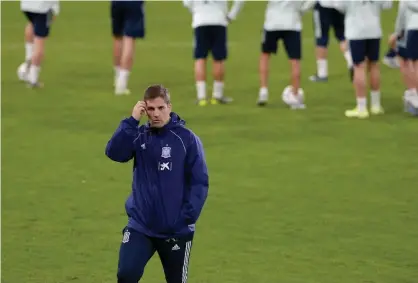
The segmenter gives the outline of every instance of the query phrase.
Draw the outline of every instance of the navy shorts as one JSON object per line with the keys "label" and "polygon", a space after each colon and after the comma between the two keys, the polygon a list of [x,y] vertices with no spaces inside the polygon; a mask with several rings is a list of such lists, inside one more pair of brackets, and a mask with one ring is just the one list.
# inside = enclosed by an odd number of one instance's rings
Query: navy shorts
{"label": "navy shorts", "polygon": [[340,42],[345,40],[344,31],[345,31],[344,14],[333,8],[322,7],[318,2],[314,8],[313,15],[314,26],[315,32],[316,44],[317,46],[326,47],[328,46],[329,38],[329,30],[333,26],[335,38]]}
{"label": "navy shorts", "polygon": [[408,53],[406,48],[404,47],[398,47],[397,50],[398,56],[405,60],[409,59],[408,58]]}
{"label": "navy shorts", "polygon": [[144,38],[145,34],[145,23],[144,16],[145,18],[143,7],[145,1],[118,1],[116,0],[111,2],[111,16],[112,30],[113,36],[117,37],[126,36],[136,38]]}
{"label": "navy shorts", "polygon": [[397,37],[396,47],[397,51],[397,55],[402,58],[402,59],[407,60],[408,56],[406,46],[406,33],[402,32],[400,36]]}
{"label": "navy shorts", "polygon": [[301,46],[301,33],[298,31],[292,31],[288,30],[286,31],[263,31],[263,39],[261,48],[263,53],[277,53],[278,45],[278,40],[283,40],[284,46],[289,59],[301,59],[302,55]]}
{"label": "navy shorts", "polygon": [[24,13],[29,21],[31,22],[34,28],[34,32],[35,36],[44,38],[48,37],[50,30],[50,26],[52,22],[53,17],[53,13],[52,10],[47,13],[37,13],[29,12],[25,11]]}
{"label": "navy shorts", "polygon": [[375,62],[379,61],[380,53],[380,37],[375,39],[353,40],[349,41],[350,50],[352,58],[354,65],[362,64],[367,58],[371,62]]}
{"label": "navy shorts", "polygon": [[412,60],[413,61],[417,61],[418,59],[418,30],[408,30],[407,33],[407,40],[406,44],[408,59]]}
{"label": "navy shorts", "polygon": [[180,237],[163,239],[164,238],[152,238],[130,228],[123,229],[123,236],[119,254],[118,269],[117,273],[118,283],[137,283],[142,278],[144,271],[146,265],[156,251],[160,258],[164,271],[167,282],[174,283],[182,283],[187,282],[188,270],[190,255],[194,233],[190,233],[189,235]]}
{"label": "navy shorts", "polygon": [[194,29],[194,59],[206,59],[211,51],[214,61],[221,61],[226,60],[228,56],[227,41],[227,27],[219,25],[214,26],[199,26]]}

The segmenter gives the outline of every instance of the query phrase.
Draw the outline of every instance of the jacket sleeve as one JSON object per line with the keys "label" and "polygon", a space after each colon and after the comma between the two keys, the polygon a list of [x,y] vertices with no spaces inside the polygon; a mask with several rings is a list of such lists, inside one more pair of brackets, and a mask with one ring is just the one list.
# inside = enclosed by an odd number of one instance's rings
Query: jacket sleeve
{"label": "jacket sleeve", "polygon": [[349,7],[347,7],[351,4],[347,1],[335,1],[337,0],[333,1],[333,8],[337,9],[339,11],[344,14],[346,13]]}
{"label": "jacket sleeve", "polygon": [[134,148],[134,142],[138,135],[138,122],[135,118],[131,117],[126,119],[122,120],[119,126],[111,138],[108,142],[106,148],[105,153],[111,160],[122,163],[127,162],[133,158],[135,149]]}
{"label": "jacket sleeve", "polygon": [[196,222],[200,215],[207,197],[209,184],[208,171],[204,154],[203,146],[199,138],[193,134],[192,140],[187,150],[186,159],[186,183],[189,187],[189,194],[183,208],[183,214],[187,224],[193,224]]}
{"label": "jacket sleeve", "polygon": [[327,8],[333,8],[335,0],[322,0],[318,1],[321,6]]}
{"label": "jacket sleeve", "polygon": [[398,36],[402,34],[401,33],[405,28],[405,20],[406,14],[405,3],[406,2],[401,0],[399,3],[397,16],[395,24],[395,32]]}
{"label": "jacket sleeve", "polygon": [[311,0],[306,0],[301,2],[301,7],[300,9],[302,13],[304,13],[311,9],[315,6],[316,2],[317,1]]}
{"label": "jacket sleeve", "polygon": [[228,18],[231,20],[235,20],[241,9],[244,4],[244,1],[242,0],[235,0],[231,9],[229,13],[228,14]]}
{"label": "jacket sleeve", "polygon": [[407,8],[413,12],[418,12],[418,2],[416,1],[406,1],[406,4]]}
{"label": "jacket sleeve", "polygon": [[59,1],[51,1],[53,14],[56,16],[59,15],[60,11],[60,5]]}
{"label": "jacket sleeve", "polygon": [[391,0],[387,0],[383,1],[380,1],[379,4],[381,5],[381,9],[386,10],[391,9],[393,5],[393,1]]}
{"label": "jacket sleeve", "polygon": [[192,14],[193,10],[193,0],[183,0],[183,4],[185,8],[186,7]]}

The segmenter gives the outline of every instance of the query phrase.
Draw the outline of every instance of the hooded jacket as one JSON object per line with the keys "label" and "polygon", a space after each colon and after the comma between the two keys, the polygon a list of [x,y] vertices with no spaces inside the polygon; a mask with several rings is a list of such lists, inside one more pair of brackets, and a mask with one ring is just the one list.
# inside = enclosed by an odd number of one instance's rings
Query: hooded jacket
{"label": "hooded jacket", "polygon": [[151,237],[160,237],[160,238],[184,235],[194,231],[195,224],[199,217],[207,197],[209,184],[207,167],[202,144],[199,138],[190,130],[185,127],[185,122],[175,113],[170,113],[170,120],[163,128],[152,128],[149,123],[138,127],[139,122],[132,117],[122,120],[119,126],[107,144],[105,154],[112,160],[118,162],[127,162],[133,159],[133,175],[132,190],[126,202],[125,207],[128,218],[128,227],[143,233]]}

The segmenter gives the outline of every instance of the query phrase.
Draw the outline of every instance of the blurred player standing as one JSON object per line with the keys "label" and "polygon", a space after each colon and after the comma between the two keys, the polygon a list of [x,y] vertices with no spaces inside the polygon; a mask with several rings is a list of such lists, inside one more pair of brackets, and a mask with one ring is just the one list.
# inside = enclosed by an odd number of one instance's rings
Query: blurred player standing
{"label": "blurred player standing", "polygon": [[388,50],[383,58],[382,62],[387,66],[394,69],[399,68],[401,63],[400,61],[403,58],[399,58],[398,42],[404,42],[406,45],[406,40],[404,36],[399,35],[395,32],[396,33],[392,33],[389,37],[388,43],[389,47]]}
{"label": "blurred player standing", "polygon": [[21,0],[21,8],[29,22],[27,24],[25,28],[25,62],[20,65],[18,69],[18,76],[20,80],[28,82],[28,85],[33,88],[43,86],[39,81],[41,66],[44,56],[45,42],[49,35],[51,26],[54,16],[59,14],[59,1],[31,1],[29,0],[25,1]]}
{"label": "blurred player standing", "polygon": [[346,42],[344,34],[345,29],[344,22],[344,14],[332,7],[332,1],[320,0],[315,5],[313,15],[315,36],[316,38],[317,73],[309,78],[310,80],[316,82],[324,82],[328,80],[328,64],[327,60],[329,39],[329,31],[331,27],[333,27],[335,36],[339,43],[340,50],[343,54],[347,64],[347,67],[350,71],[350,79],[352,79],[353,69],[351,55]]}
{"label": "blurred player standing", "polygon": [[[408,20],[408,15],[406,1],[400,1],[398,8],[398,13],[395,26],[395,32],[391,35],[389,40],[389,44],[397,57],[395,57],[399,63],[399,65],[403,80],[406,87],[403,97],[404,102],[411,96],[417,96],[417,92],[416,85],[413,78],[413,71],[412,62],[408,59],[407,40],[407,31],[406,31]],[[385,55],[390,59],[392,54]]]}
{"label": "blurred player standing", "polygon": [[209,52],[212,52],[213,62],[213,74],[214,80],[211,103],[216,104],[220,103],[224,104],[232,102],[232,98],[224,96],[224,89],[225,63],[228,57],[227,38],[227,27],[230,22],[236,18],[244,2],[235,0],[231,9],[228,13],[228,0],[217,1],[211,0],[183,0],[184,6],[188,8],[192,14],[192,26],[194,30],[194,56],[195,62],[194,69],[197,93],[198,105],[203,106],[207,105],[206,82],[206,63]]}
{"label": "blurred player standing", "polygon": [[302,29],[302,13],[314,7],[315,1],[272,0],[268,2],[265,14],[264,28],[261,47],[261,53],[259,63],[260,89],[257,104],[264,107],[268,100],[268,85],[269,65],[270,55],[277,52],[278,46],[278,41],[282,39],[291,67],[291,95],[289,95],[286,103],[290,105],[304,107],[303,100],[300,94],[300,72],[301,74],[300,62],[302,55],[301,33]]}
{"label": "blurred player standing", "polygon": [[388,42],[389,48],[384,57],[382,61],[385,65],[391,68],[401,68],[401,72],[403,75],[406,65],[406,37],[406,10],[405,1],[400,1],[398,7],[398,12],[395,27],[395,32],[390,35]]}
{"label": "blurred player standing", "polygon": [[411,78],[409,91],[405,95],[405,102],[411,106],[415,115],[418,115],[418,96],[417,92],[418,88],[418,1],[408,1],[402,0],[404,3],[406,12],[406,19],[407,41],[406,47],[407,51],[407,56],[411,66],[410,71],[410,78]]}
{"label": "blurred player standing", "polygon": [[354,109],[345,111],[346,117],[369,118],[369,112],[367,108],[367,78],[366,73],[368,69],[370,73],[371,97],[371,113],[376,115],[385,113],[381,105],[380,80],[380,69],[378,64],[380,51],[380,40],[382,35],[381,22],[381,9],[390,9],[392,6],[392,1],[374,1],[364,0],[360,1],[335,1],[334,4],[336,8],[345,14],[345,36],[348,40],[354,66],[354,85],[357,101],[357,105]]}
{"label": "blurred player standing", "polygon": [[113,37],[113,59],[115,75],[115,80],[114,82],[116,95],[125,95],[130,94],[128,87],[128,82],[134,59],[135,47],[135,42],[137,39],[145,37],[144,5],[144,1],[139,1],[129,0],[131,1],[111,0],[111,21]]}

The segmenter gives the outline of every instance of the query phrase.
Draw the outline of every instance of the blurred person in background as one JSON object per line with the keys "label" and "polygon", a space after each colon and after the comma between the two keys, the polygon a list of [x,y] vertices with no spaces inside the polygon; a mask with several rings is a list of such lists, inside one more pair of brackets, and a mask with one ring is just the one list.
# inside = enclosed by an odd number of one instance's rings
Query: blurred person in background
{"label": "blurred person in background", "polygon": [[369,111],[367,107],[367,70],[370,74],[370,79],[371,113],[375,115],[383,114],[384,112],[381,102],[380,77],[379,56],[380,58],[380,41],[382,36],[381,19],[381,13],[382,9],[390,9],[392,6],[392,1],[366,1],[334,1],[335,8],[345,14],[345,36],[349,42],[349,47],[354,66],[354,77],[353,82],[355,90],[357,104],[355,108],[345,111],[345,116],[351,118],[358,118],[362,119],[370,117]]}
{"label": "blurred person in background", "polygon": [[228,1],[224,0],[220,1],[206,0],[184,0],[183,3],[189,10],[192,14],[192,27],[194,30],[194,70],[197,94],[197,103],[200,107],[208,105],[206,85],[206,62],[210,51],[213,58],[213,76],[214,80],[212,93],[211,104],[226,104],[232,102],[233,99],[224,95],[225,62],[228,57],[227,34],[227,27],[230,22],[235,20],[244,2],[241,0],[235,0],[231,9],[228,13]]}
{"label": "blurred person in background", "polygon": [[302,25],[302,14],[314,6],[315,1],[296,1],[288,0],[278,1],[274,0],[268,2],[265,14],[265,19],[263,27],[263,33],[261,47],[261,53],[259,61],[259,66],[260,88],[257,103],[260,107],[267,104],[269,95],[268,88],[269,64],[271,54],[277,53],[278,43],[282,39],[290,63],[291,69],[290,77],[291,85],[284,92],[283,101],[292,108],[297,108],[301,109],[305,107],[302,90],[300,86],[300,81],[301,69],[300,62],[302,58],[302,43],[301,39]]}
{"label": "blurred person in background", "polygon": [[334,8],[333,7],[332,0],[319,0],[315,5],[313,13],[314,27],[314,32],[316,39],[316,47],[317,69],[317,73],[309,78],[312,82],[326,82],[328,79],[328,63],[327,58],[328,54],[329,34],[331,27],[333,28],[335,37],[339,43],[340,50],[343,54],[346,61],[347,67],[350,71],[350,78],[352,81],[353,71],[353,66],[350,52],[348,49],[348,45],[344,35],[345,29],[344,18],[344,14]]}
{"label": "blurred person in background", "polygon": [[40,1],[22,0],[20,6],[28,21],[25,28],[25,60],[19,67],[17,72],[20,80],[27,82],[29,87],[34,88],[38,88],[44,86],[39,80],[42,62],[44,58],[45,44],[47,38],[49,37],[51,25],[55,16],[59,14],[60,10],[59,1]]}
{"label": "blurred person in background", "polygon": [[144,1],[139,1],[129,0],[131,1],[111,0],[111,22],[113,38],[113,51],[114,79],[115,95],[129,95],[130,91],[128,87],[129,76],[133,65],[135,52],[135,43],[137,39],[143,39],[145,36],[145,24]]}
{"label": "blurred person in background", "polygon": [[410,1],[402,0],[401,3],[404,3],[405,8],[398,17],[406,17],[405,28],[407,32],[406,37],[406,43],[407,56],[410,66],[410,75],[409,90],[405,93],[404,100],[405,98],[406,109],[414,115],[418,115],[418,92],[417,94],[418,86],[418,1]]}

